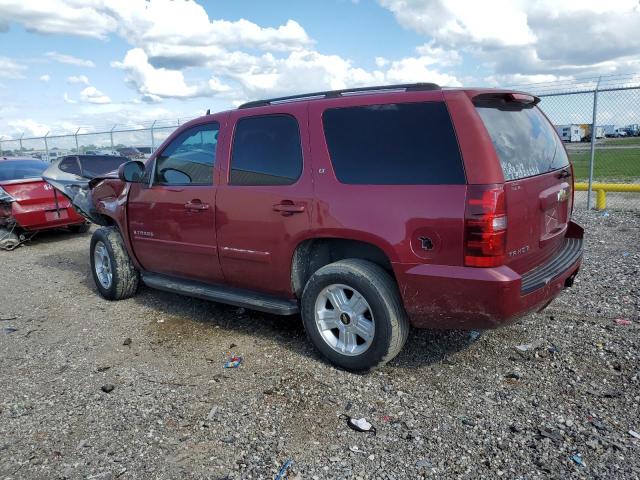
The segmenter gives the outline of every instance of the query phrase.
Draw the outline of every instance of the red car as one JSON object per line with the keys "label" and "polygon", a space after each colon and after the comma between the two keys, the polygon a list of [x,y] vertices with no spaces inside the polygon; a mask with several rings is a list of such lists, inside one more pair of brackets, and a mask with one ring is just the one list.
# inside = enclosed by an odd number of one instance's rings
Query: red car
{"label": "red car", "polygon": [[0,158],[0,249],[13,250],[26,238],[31,234],[44,230],[62,227],[66,227],[75,232],[87,232],[89,225],[86,220],[74,210],[66,197],[57,193],[55,189],[41,178],[43,171],[50,165],[46,162],[30,158]]}
{"label": "red car", "polygon": [[430,83],[325,92],[253,102],[234,110],[201,117],[177,129],[145,163],[136,160],[120,166],[117,178],[96,179],[76,197],[70,180],[59,172],[50,179],[99,225],[91,241],[91,265],[98,292],[109,300],[134,296],[140,279],[149,287],[284,315],[300,313],[310,340],[331,362],[350,370],[364,370],[386,362],[399,353],[412,327],[490,329],[547,306],[566,287],[571,286],[581,264],[583,229],[571,220],[573,204],[573,171],[559,136],[537,105],[539,98],[518,92],[483,89],[441,89]]}

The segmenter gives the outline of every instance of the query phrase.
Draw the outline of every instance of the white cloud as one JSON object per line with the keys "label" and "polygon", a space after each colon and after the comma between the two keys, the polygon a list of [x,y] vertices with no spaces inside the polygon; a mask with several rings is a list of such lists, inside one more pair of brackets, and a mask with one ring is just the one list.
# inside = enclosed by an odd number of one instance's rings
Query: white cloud
{"label": "white cloud", "polygon": [[76,104],[77,102],[77,101],[70,98],[67,92],[65,92],[63,96],[64,102],[68,104]]}
{"label": "white cloud", "polygon": [[43,136],[47,134],[50,130],[48,126],[44,124],[38,122],[31,119],[19,119],[17,120],[12,120],[7,122],[7,125],[12,129],[14,133],[19,134],[23,134],[27,137],[38,136]]}
{"label": "white cloud", "polygon": [[71,55],[59,53],[59,52],[52,51],[45,53],[45,56],[52,60],[60,63],[65,64],[81,67],[95,67],[94,61],[78,58]]}
{"label": "white cloud", "polygon": [[133,85],[146,98],[156,100],[161,97],[172,98],[188,98],[207,95],[230,90],[228,86],[222,84],[216,79],[211,79],[208,84],[194,85],[188,85],[181,71],[162,68],[156,68],[151,65],[144,50],[137,48],[128,51],[122,62],[113,62],[112,66],[119,68],[127,72],[127,81]]}
{"label": "white cloud", "polygon": [[88,86],[80,92],[80,96],[81,100],[88,103],[99,104],[104,104],[111,103],[111,99],[99,90],[93,86]]}
{"label": "white cloud", "polygon": [[50,75],[46,74],[39,76],[39,80],[42,82],[49,82],[51,78]]}
{"label": "white cloud", "polygon": [[67,82],[71,84],[80,84],[89,85],[90,83],[88,77],[84,75],[79,75],[75,76],[76,75],[67,77]]}
{"label": "white cloud", "polygon": [[3,0],[0,4],[0,32],[2,26],[14,22],[23,24],[28,31],[49,34],[55,34],[74,35],[99,38],[106,38],[107,34],[115,30],[116,22],[113,17],[102,11],[100,1],[96,0]]}
{"label": "white cloud", "polygon": [[0,56],[0,77],[8,78],[13,79],[17,79],[24,78],[23,72],[28,68],[18,63],[14,60],[10,58],[6,57]]}
{"label": "white cloud", "polygon": [[549,0],[528,1],[524,0],[497,0],[482,2],[467,0],[378,0],[379,4],[393,12],[400,25],[431,39],[430,47],[444,51],[459,50],[474,56],[498,75],[554,75],[561,78],[570,75],[589,73],[614,73],[640,60],[640,5],[637,0],[621,0],[614,2],[595,0],[567,0],[560,2]]}

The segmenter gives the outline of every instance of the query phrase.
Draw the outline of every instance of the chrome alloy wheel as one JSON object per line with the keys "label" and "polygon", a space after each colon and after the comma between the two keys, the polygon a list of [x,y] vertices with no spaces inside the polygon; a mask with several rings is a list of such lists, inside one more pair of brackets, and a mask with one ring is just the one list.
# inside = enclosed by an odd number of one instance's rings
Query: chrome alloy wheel
{"label": "chrome alloy wheel", "polygon": [[96,275],[101,285],[105,289],[109,289],[111,286],[113,277],[110,257],[107,249],[105,245],[101,240],[95,243],[94,252],[94,267]]}
{"label": "chrome alloy wheel", "polygon": [[315,303],[315,323],[324,341],[334,350],[342,355],[353,356],[362,354],[371,346],[375,332],[375,323],[371,309],[363,295],[353,288],[343,284],[333,284],[324,288],[319,294]]}

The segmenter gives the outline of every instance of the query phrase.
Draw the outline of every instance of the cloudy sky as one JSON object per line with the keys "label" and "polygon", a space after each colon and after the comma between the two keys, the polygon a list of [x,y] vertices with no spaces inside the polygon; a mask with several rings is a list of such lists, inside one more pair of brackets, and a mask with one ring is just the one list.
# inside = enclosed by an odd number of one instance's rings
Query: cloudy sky
{"label": "cloudy sky", "polygon": [[149,0],[0,0],[0,135],[7,137],[41,135],[50,132],[73,131],[79,126],[97,127],[114,124],[133,125],[156,118],[193,117],[208,109],[223,110],[250,99],[328,89],[378,84],[429,81],[448,86],[473,85],[507,85],[640,71],[640,6],[638,0],[503,1],[499,0],[235,0],[219,1]]}

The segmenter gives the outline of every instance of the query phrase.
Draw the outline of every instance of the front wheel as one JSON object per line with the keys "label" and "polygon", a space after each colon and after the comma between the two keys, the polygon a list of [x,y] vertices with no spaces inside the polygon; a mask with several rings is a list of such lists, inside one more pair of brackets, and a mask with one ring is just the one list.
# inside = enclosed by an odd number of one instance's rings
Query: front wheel
{"label": "front wheel", "polygon": [[384,269],[374,263],[359,259],[347,259],[324,266],[312,275],[304,289],[301,302],[303,323],[309,338],[322,355],[338,366],[353,371],[367,370],[384,364],[396,356],[402,348],[408,336],[409,324],[396,283]]}
{"label": "front wheel", "polygon": [[90,246],[90,258],[93,277],[100,295],[109,300],[119,300],[129,298],[136,293],[139,282],[139,274],[132,263],[119,231],[114,227],[101,227],[93,233]]}

